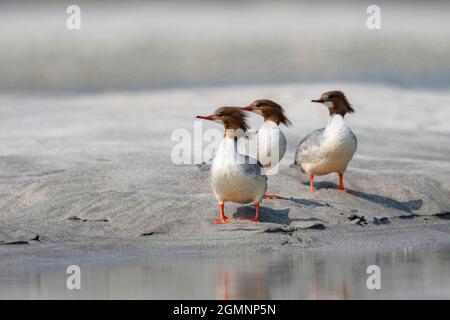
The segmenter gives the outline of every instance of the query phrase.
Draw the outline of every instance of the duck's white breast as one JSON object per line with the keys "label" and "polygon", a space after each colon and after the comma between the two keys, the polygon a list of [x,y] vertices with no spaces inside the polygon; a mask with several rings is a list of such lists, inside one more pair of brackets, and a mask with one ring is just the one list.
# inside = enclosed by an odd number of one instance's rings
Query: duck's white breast
{"label": "duck's white breast", "polygon": [[286,151],[287,146],[287,142],[285,136],[277,124],[271,121],[266,121],[263,125],[258,132],[258,159],[264,168],[272,168],[280,162],[284,155]]}
{"label": "duck's white breast", "polygon": [[334,172],[344,173],[357,148],[357,140],[351,129],[343,120],[341,116],[334,116],[327,127],[324,131],[319,145],[315,145],[311,146],[311,150],[307,150],[308,155],[302,158],[304,159],[301,163],[302,168],[308,173],[311,173],[317,175],[322,175]]}
{"label": "duck's white breast", "polygon": [[255,159],[250,159],[236,152],[235,147],[230,145],[230,141],[225,141],[230,139],[224,139],[211,166],[210,177],[210,183],[214,193],[218,201],[231,201],[239,203],[253,203],[261,200],[266,191],[267,185],[267,177],[261,174],[260,168]]}

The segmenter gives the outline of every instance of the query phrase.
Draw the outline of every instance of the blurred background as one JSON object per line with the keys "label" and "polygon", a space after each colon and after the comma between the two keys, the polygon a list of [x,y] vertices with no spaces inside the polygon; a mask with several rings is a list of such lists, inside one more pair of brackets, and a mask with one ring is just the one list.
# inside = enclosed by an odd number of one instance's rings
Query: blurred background
{"label": "blurred background", "polygon": [[[450,85],[450,2],[378,1],[315,2],[301,1],[92,1],[72,0],[68,1],[3,1],[0,5],[0,92],[68,92],[164,88],[172,87],[212,86],[250,84],[332,82],[342,81],[380,83],[404,87],[420,87],[446,90]],[[366,27],[367,7],[376,3],[381,9],[381,30],[370,30]],[[73,4],[81,6],[81,30],[66,29],[67,7]]]}

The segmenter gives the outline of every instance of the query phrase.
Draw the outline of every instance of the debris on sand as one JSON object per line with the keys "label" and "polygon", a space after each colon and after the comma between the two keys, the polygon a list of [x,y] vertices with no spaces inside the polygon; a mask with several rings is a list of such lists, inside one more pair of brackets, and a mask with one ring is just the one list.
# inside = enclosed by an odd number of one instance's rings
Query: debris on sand
{"label": "debris on sand", "polygon": [[36,236],[29,240],[22,240],[4,241],[0,241],[0,245],[29,245],[31,241],[41,242],[41,239],[40,235],[36,235]]}
{"label": "debris on sand", "polygon": [[450,218],[450,212],[442,212],[444,213],[439,213],[435,214],[435,216],[441,219],[449,220]]}
{"label": "debris on sand", "polygon": [[373,219],[373,223],[376,225],[387,224],[391,223],[390,222],[389,218],[386,216],[375,216]]}
{"label": "debris on sand", "polygon": [[107,217],[99,219],[93,219],[81,218],[77,216],[71,216],[67,219],[72,221],[87,222],[108,222],[111,220]]}
{"label": "debris on sand", "polygon": [[402,219],[412,219],[418,217],[419,215],[412,213],[411,214],[407,214],[398,216],[397,218]]}
{"label": "debris on sand", "polygon": [[21,240],[17,241],[13,241],[5,242],[0,242],[1,245],[29,245],[29,241]]}
{"label": "debris on sand", "polygon": [[297,230],[298,229],[288,226],[281,226],[277,227],[270,227],[265,229],[264,232],[269,233],[285,233],[290,234]]}
{"label": "debris on sand", "polygon": [[40,235],[36,235],[35,237],[30,240],[30,241],[34,241],[41,242],[41,238]]}
{"label": "debris on sand", "polygon": [[150,231],[150,232],[143,233],[139,236],[151,236],[156,234],[158,233],[154,231]]}
{"label": "debris on sand", "polygon": [[355,214],[353,214],[347,218],[349,219],[351,224],[356,224],[362,226],[364,226],[368,224],[368,222],[365,218],[364,216]]}
{"label": "debris on sand", "polygon": [[269,233],[286,233],[290,234],[296,231],[310,229],[322,230],[326,228],[324,224],[316,221],[295,221],[290,224],[290,225],[275,227],[270,227],[264,230],[264,232]]}

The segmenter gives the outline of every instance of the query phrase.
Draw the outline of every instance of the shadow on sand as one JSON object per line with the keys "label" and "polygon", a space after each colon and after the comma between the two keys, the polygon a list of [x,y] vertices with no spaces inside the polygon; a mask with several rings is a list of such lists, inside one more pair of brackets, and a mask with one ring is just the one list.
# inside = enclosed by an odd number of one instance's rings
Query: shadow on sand
{"label": "shadow on sand", "polygon": [[[276,209],[260,206],[260,222],[272,223],[284,225],[290,225],[293,221],[310,222],[320,222],[325,223],[325,221],[311,217],[305,218],[290,218],[289,216],[290,208],[280,209]],[[237,219],[242,218],[246,219],[255,217],[255,206],[243,206],[238,208],[236,213],[234,213],[233,218]]]}
{"label": "shadow on sand", "polygon": [[290,197],[292,198],[285,198],[283,199],[291,201],[297,204],[302,206],[321,207],[327,207],[331,206],[327,203],[322,203],[317,201],[305,199],[297,198]]}
{"label": "shadow on sand", "polygon": [[[290,208],[280,209],[275,209],[267,207],[261,206],[259,214],[261,222],[267,222],[286,225],[293,221],[289,217]],[[244,206],[237,208],[237,212],[232,217],[236,219],[243,218],[245,219],[252,218],[255,216],[255,206]]]}
{"label": "shadow on sand", "polygon": [[[365,192],[355,191],[355,196],[366,200],[372,202],[383,205],[386,207],[393,208],[404,212],[411,213],[415,210],[419,210],[423,205],[423,200],[421,199],[413,200],[402,202],[396,200],[391,198],[379,195],[366,193]],[[320,182],[315,183],[315,189],[337,189],[337,185],[334,183],[326,181]],[[309,183],[302,183],[305,185],[309,185]]]}

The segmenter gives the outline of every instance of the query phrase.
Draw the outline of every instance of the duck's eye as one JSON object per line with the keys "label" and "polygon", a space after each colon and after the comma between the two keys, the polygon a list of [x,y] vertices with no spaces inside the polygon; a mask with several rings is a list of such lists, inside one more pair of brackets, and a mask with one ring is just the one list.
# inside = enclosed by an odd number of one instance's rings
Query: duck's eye
{"label": "duck's eye", "polygon": [[335,96],[332,95],[328,96],[328,99],[333,99],[334,97]]}

